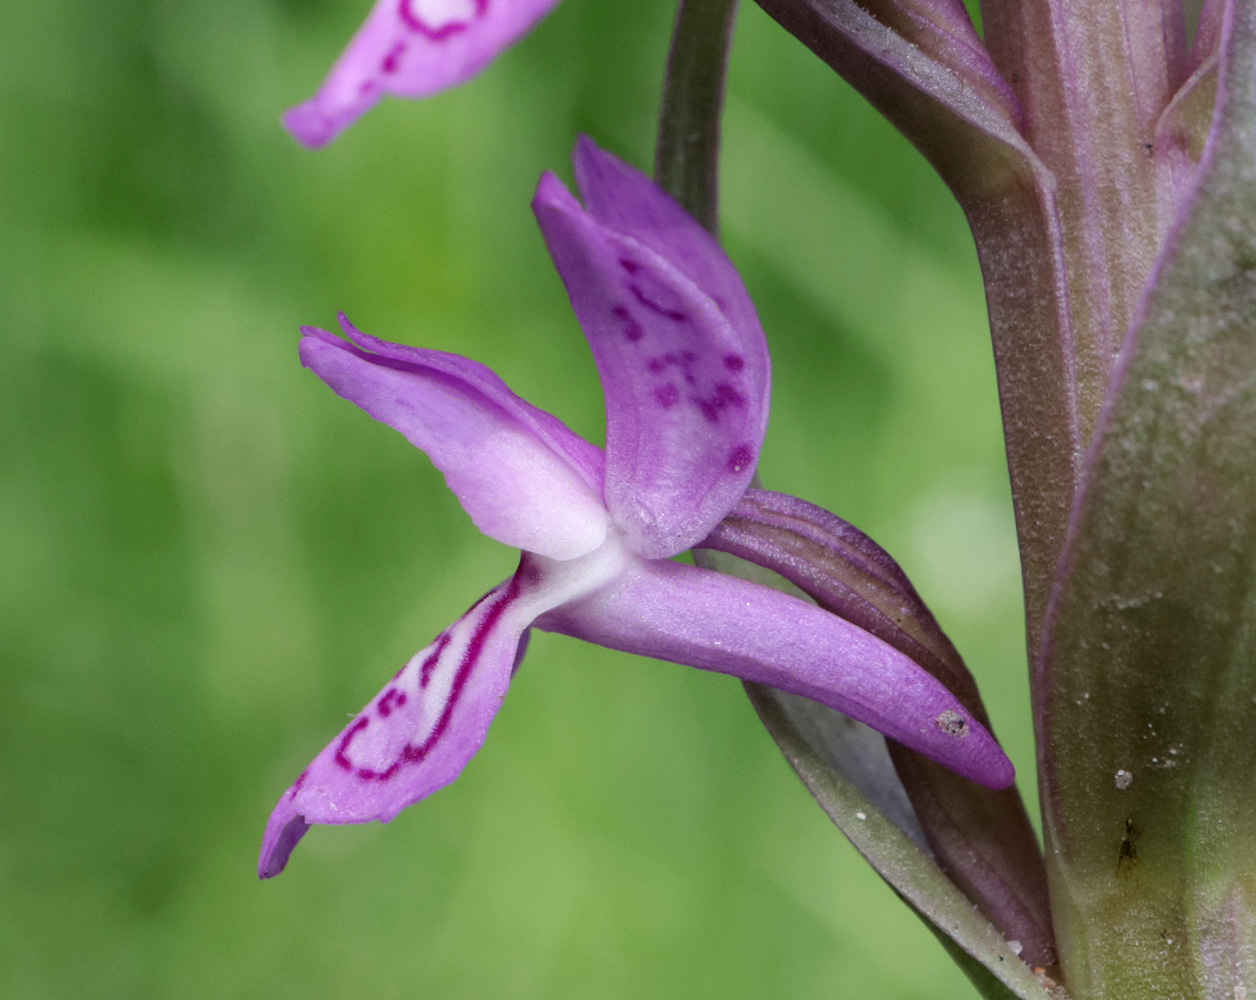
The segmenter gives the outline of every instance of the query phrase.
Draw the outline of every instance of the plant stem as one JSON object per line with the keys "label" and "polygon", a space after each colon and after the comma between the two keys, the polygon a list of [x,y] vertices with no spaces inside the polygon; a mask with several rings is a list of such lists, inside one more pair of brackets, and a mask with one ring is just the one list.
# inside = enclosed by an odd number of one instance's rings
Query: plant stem
{"label": "plant stem", "polygon": [[718,165],[725,78],[737,9],[737,0],[680,0],[663,90],[656,149],[655,180],[712,234],[718,231]]}

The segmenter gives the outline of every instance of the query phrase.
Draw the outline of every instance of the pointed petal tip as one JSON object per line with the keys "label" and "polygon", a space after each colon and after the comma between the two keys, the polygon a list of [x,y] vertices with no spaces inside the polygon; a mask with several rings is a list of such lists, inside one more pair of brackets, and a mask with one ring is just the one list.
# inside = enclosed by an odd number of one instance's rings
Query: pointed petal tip
{"label": "pointed petal tip", "polygon": [[361,339],[364,335],[350,320],[345,311],[342,310],[337,312],[337,319],[340,326],[345,335],[356,341]]}
{"label": "pointed petal tip", "polygon": [[572,154],[572,160],[578,175],[582,170],[595,167],[609,159],[614,160],[613,156],[600,147],[588,134],[581,132],[577,137]]}
{"label": "pointed petal tip", "polygon": [[325,351],[329,348],[333,350],[342,350],[348,347],[343,339],[321,328],[310,326],[303,326],[299,329],[302,335],[298,345],[298,354],[301,365],[318,373],[318,358],[326,356]]}
{"label": "pointed petal tip", "polygon": [[545,211],[551,209],[561,212],[583,211],[582,207],[563,182],[552,171],[547,171],[540,177],[532,203],[533,211],[539,221]]}
{"label": "pointed petal tip", "polygon": [[281,124],[297,142],[309,149],[318,149],[327,145],[346,127],[347,123],[336,123],[323,112],[316,100],[311,100],[290,109],[281,116]]}
{"label": "pointed petal tip", "polygon": [[990,732],[958,705],[954,708],[946,709],[936,716],[934,724],[943,736],[953,738],[959,745],[952,749],[931,739],[929,748],[919,747],[915,749],[962,776],[984,787],[997,791],[1005,789],[1014,784],[1016,775],[1015,767]]}
{"label": "pointed petal tip", "polygon": [[1016,771],[1014,765],[1002,750],[996,746],[997,754],[992,754],[990,759],[984,763],[982,775],[973,779],[979,784],[996,791],[1004,790],[1014,785],[1016,778]]}
{"label": "pointed petal tip", "polygon": [[275,877],[283,871],[292,852],[310,827],[301,815],[294,813],[288,800],[292,792],[287,792],[273,813],[268,823],[259,859],[258,872],[259,878],[264,880]]}

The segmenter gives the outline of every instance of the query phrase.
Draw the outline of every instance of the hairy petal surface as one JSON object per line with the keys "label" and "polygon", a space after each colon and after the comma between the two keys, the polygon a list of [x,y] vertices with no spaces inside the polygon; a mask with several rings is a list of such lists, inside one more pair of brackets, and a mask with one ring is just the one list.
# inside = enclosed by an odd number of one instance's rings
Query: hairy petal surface
{"label": "hairy petal surface", "polygon": [[[306,328],[300,349],[302,361],[337,393],[396,430],[428,454],[480,531],[508,545],[559,559],[570,559],[596,549],[606,539],[608,516],[599,496],[598,452],[554,418],[516,397],[490,370],[468,359],[439,352],[389,345],[361,334],[344,322],[357,347],[321,330]],[[387,350],[373,354],[363,348]]]}
{"label": "hairy petal surface", "polygon": [[736,329],[716,301],[665,257],[640,240],[607,227],[583,209],[556,177],[547,173],[539,187],[533,206],[551,253],[594,354],[607,400],[607,459],[604,498],[611,515],[635,552],[648,558],[666,558],[685,550],[705,536],[733,505],[751,480],[766,427],[769,391],[766,349],[756,320],[753,329]]}
{"label": "hairy petal surface", "polygon": [[478,73],[502,51],[520,38],[557,4],[558,0],[380,0],[313,98],[287,112],[282,120],[290,132],[306,146],[319,147],[331,141],[386,94],[418,98],[461,83]]}
{"label": "hairy petal surface", "polygon": [[963,775],[989,787],[1006,788],[1014,779],[1013,767],[986,729],[935,679],[908,658],[865,631],[806,602],[744,580],[667,561],[633,562],[608,586],[540,617],[535,625],[617,649],[728,674],[811,698],[844,712]]}

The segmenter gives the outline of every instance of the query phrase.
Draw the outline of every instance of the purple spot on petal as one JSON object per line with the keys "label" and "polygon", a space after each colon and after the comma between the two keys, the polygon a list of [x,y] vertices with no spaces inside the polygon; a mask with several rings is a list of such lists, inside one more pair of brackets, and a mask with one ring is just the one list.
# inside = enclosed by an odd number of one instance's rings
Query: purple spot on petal
{"label": "purple spot on petal", "polygon": [[382,718],[387,718],[393,710],[394,706],[398,707],[404,703],[404,696],[395,688],[389,687],[379,699],[376,708],[378,715]]}
{"label": "purple spot on petal", "polygon": [[651,299],[636,283],[628,285],[630,291],[640,304],[658,315],[678,323],[688,321],[688,315],[683,311],[669,308]]}
{"label": "purple spot on petal", "polygon": [[734,373],[741,372],[745,366],[745,358],[741,355],[733,353],[723,356],[723,364],[727,370]]}
{"label": "purple spot on petal", "polygon": [[644,331],[628,309],[620,304],[612,308],[612,314],[623,323],[623,335],[629,342],[636,343],[644,337]]}
{"label": "purple spot on petal", "polygon": [[667,363],[664,357],[650,357],[646,362],[647,371],[653,374],[660,374],[667,368]]}
{"label": "purple spot on petal", "polygon": [[679,391],[675,385],[671,383],[666,383],[655,388],[653,393],[656,400],[663,409],[671,409],[679,400]]}
{"label": "purple spot on petal", "polygon": [[388,75],[395,73],[399,67],[401,58],[407,50],[407,44],[403,41],[399,41],[392,48],[385,57],[381,65],[381,72]]}
{"label": "purple spot on petal", "polygon": [[637,274],[641,268],[640,264],[627,258],[620,258],[618,262],[622,269],[631,275]]}
{"label": "purple spot on petal", "polygon": [[739,409],[744,407],[746,402],[743,395],[727,383],[720,383],[715,386],[714,392],[708,397],[692,397],[692,401],[700,410],[708,421],[714,423],[718,421],[720,413],[729,408]]}
{"label": "purple spot on petal", "polygon": [[728,459],[727,466],[729,473],[739,474],[751,465],[754,460],[754,451],[751,446],[744,444],[734,449]]}

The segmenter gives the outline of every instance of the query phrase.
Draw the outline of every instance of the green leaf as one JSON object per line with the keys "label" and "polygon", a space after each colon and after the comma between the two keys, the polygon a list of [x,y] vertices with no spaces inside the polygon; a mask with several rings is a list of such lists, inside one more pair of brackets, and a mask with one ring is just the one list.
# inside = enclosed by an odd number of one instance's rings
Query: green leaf
{"label": "green leaf", "polygon": [[[921,845],[875,804],[871,795],[892,803],[896,798],[891,789],[878,796],[876,786],[847,777],[841,751],[842,716],[830,710],[817,711],[813,703],[762,686],[747,684],[747,691],[763,722],[809,790],[850,842],[931,929],[986,1000],[1059,1000],[1064,995],[1057,988],[1053,993],[1018,956],[1017,951],[950,880]],[[840,736],[837,745],[827,737],[830,727]]]}
{"label": "green leaf", "polygon": [[1056,589],[1035,685],[1053,907],[1067,982],[1078,996],[1147,998],[1236,997],[1256,993],[1256,973],[1249,958],[1256,943],[1256,750],[1256,386],[1256,5],[1234,3],[1225,28],[1217,115],[1190,212],[1162,255],[1141,324],[1124,349],[1119,377],[1093,452]]}

